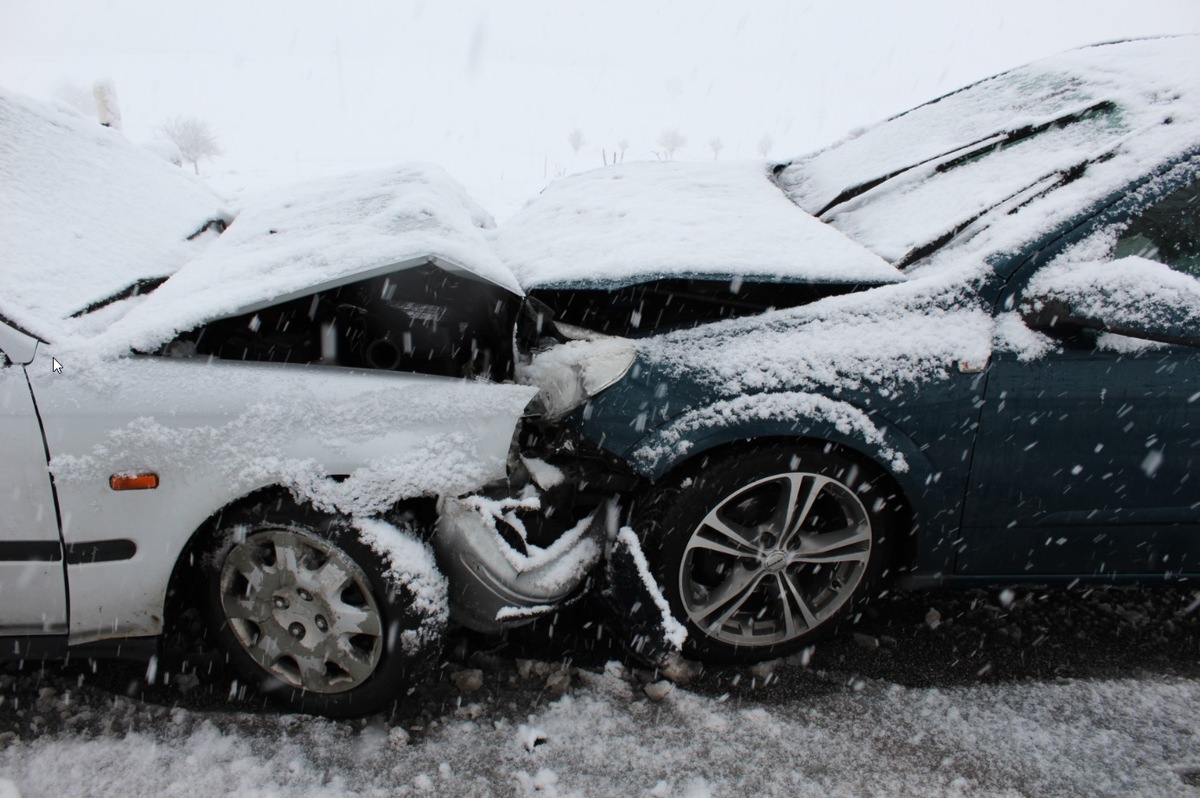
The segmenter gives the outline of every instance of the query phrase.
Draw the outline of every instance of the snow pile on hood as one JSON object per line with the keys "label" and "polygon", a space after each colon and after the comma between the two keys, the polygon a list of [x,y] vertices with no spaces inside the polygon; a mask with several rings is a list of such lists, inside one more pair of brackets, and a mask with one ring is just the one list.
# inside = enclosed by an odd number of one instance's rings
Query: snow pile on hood
{"label": "snow pile on hood", "polygon": [[301,296],[319,288],[330,288],[394,270],[401,264],[419,265],[433,258],[450,270],[461,270],[520,294],[517,281],[492,251],[482,231],[494,225],[489,215],[469,198],[463,189],[439,167],[428,165],[403,165],[321,179],[248,198],[232,224],[219,239],[115,323],[101,339],[112,348],[152,349],[200,323],[286,297]]}
{"label": "snow pile on hood", "polygon": [[210,235],[187,241],[211,219],[229,219],[220,199],[200,181],[125,139],[119,131],[103,127],[66,107],[46,105],[0,90],[0,244],[3,293],[0,297],[0,314],[38,335],[55,339],[68,316],[143,279],[168,275],[204,249]]}
{"label": "snow pile on hood", "polygon": [[987,362],[993,334],[992,316],[979,306],[969,284],[957,284],[952,274],[933,278],[830,298],[808,305],[672,333],[640,342],[643,357],[662,366],[668,379],[690,379],[715,391],[719,397],[732,398],[748,393],[785,389],[819,389],[835,396],[851,391],[876,390],[885,396],[910,384],[945,378],[962,361]]}
{"label": "snow pile on hood", "polygon": [[886,283],[901,280],[899,273],[877,257],[793,205],[771,180],[765,163],[749,162],[732,164],[636,163],[597,170],[557,181],[501,227],[495,236],[497,251],[526,287],[607,287],[664,278],[759,278],[789,281]]}

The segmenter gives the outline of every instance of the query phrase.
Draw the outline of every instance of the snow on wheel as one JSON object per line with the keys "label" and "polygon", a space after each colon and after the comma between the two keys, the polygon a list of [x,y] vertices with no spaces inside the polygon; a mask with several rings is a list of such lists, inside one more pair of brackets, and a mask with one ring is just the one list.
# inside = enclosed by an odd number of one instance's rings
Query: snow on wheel
{"label": "snow on wheel", "polygon": [[793,653],[836,626],[876,580],[887,558],[891,520],[875,474],[836,451],[769,446],[716,459],[667,484],[653,499],[644,525],[645,547],[674,614],[688,626],[687,652],[705,661],[752,661]]}
{"label": "snow on wheel", "polygon": [[212,551],[205,559],[207,612],[211,628],[239,673],[259,690],[295,710],[340,717],[357,716],[387,709],[434,664],[440,651],[446,619],[446,585],[427,546],[411,533],[379,520],[355,524],[348,519],[280,499],[229,512],[220,520]]}

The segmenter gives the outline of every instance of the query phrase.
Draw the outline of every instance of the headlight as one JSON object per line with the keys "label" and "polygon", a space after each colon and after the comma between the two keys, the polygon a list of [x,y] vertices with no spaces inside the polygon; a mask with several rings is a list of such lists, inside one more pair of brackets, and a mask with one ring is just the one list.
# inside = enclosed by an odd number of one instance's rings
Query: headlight
{"label": "headlight", "polygon": [[566,337],[581,337],[586,334],[586,340],[571,340],[533,354],[529,362],[518,364],[516,377],[519,382],[540,388],[539,396],[548,418],[552,420],[562,417],[591,397],[606,389],[622,378],[634,363],[637,352],[634,342],[628,339],[614,336],[605,336],[564,325],[556,325]]}

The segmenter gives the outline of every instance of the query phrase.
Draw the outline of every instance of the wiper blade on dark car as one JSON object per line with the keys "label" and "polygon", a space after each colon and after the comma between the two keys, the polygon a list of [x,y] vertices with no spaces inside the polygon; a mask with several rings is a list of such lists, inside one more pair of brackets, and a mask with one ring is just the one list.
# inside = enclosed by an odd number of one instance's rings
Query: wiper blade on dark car
{"label": "wiper blade on dark car", "polygon": [[1113,103],[1106,100],[1041,123],[1027,125],[993,134],[959,147],[845,189],[813,215],[819,218],[831,210],[890,180],[919,167],[946,159],[935,167],[935,172],[942,173],[981,156],[1025,140],[1051,129],[1058,128],[1088,119],[1098,114],[1111,112],[1116,109]]}
{"label": "wiper blade on dark car", "polygon": [[981,218],[996,209],[1014,200],[1032,189],[1050,181],[1035,193],[1010,209],[1008,213],[1013,214],[1035,199],[1043,196],[1082,177],[1090,165],[1103,162],[1113,157],[1113,151],[1109,150],[1096,157],[1083,161],[1040,178],[1032,183],[973,214],[933,240],[910,250],[892,265],[899,269],[904,269],[913,263],[927,257],[940,249]]}

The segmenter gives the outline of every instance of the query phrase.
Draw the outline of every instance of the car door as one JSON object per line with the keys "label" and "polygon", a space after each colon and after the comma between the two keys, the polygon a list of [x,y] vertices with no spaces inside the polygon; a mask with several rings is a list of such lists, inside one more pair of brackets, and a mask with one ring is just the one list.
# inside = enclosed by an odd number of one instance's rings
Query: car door
{"label": "car door", "polygon": [[37,342],[0,321],[0,482],[5,500],[0,507],[0,635],[39,635],[62,634],[68,630],[62,544],[59,535],[56,506],[39,419],[24,368],[44,365],[33,357]]}
{"label": "car door", "polygon": [[[1200,338],[1195,308],[1186,305],[1200,295],[1199,182],[1191,182],[1141,211],[1091,233],[1083,245],[1108,247],[1099,261],[1078,264],[1076,278],[1090,268],[1095,290],[1092,315],[1024,321],[1054,347],[1040,356],[997,351],[989,368],[956,571],[968,575],[1164,575],[1200,572]],[[1017,278],[1030,281],[1017,295],[1018,307],[1036,305],[1040,270]],[[1141,302],[1135,315],[1120,318],[1131,286]],[[1148,281],[1159,269],[1164,277],[1162,290]],[[1108,301],[1118,303],[1107,311],[1095,310]],[[1057,268],[1055,259],[1040,269]]]}

